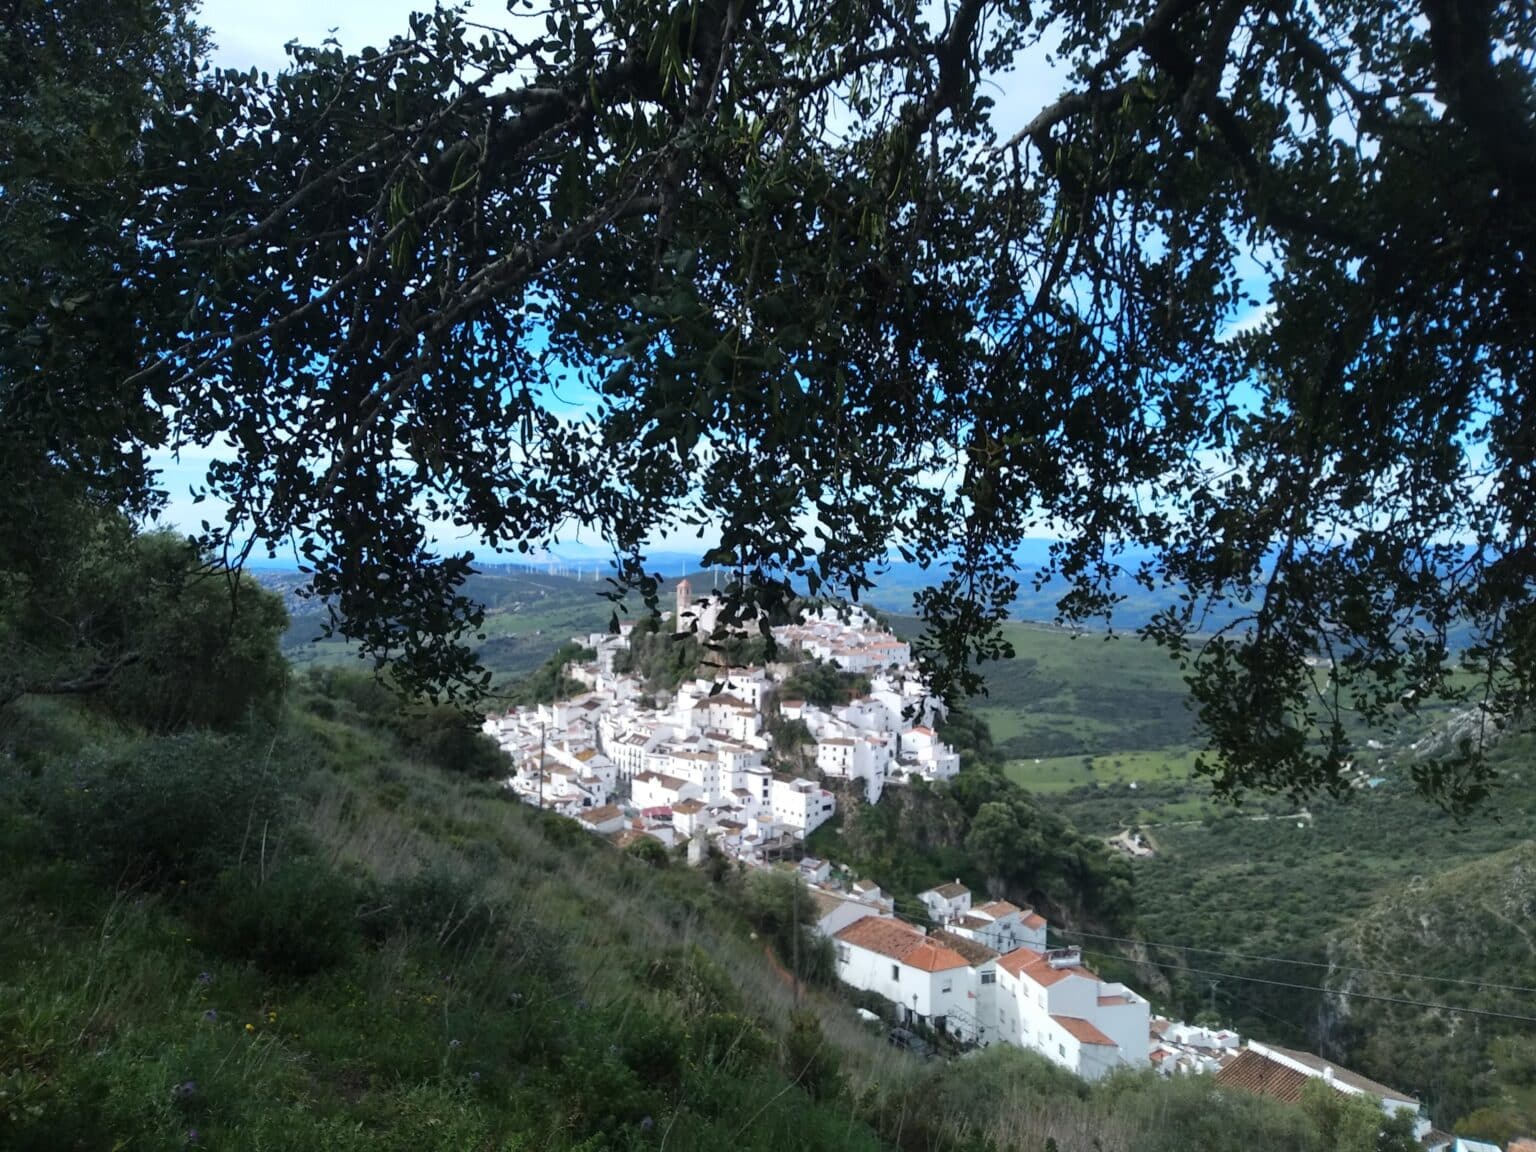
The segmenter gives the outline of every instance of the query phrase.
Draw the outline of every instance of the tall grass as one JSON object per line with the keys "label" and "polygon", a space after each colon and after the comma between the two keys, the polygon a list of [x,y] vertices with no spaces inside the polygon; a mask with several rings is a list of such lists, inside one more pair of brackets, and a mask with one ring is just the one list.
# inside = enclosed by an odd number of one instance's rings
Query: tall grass
{"label": "tall grass", "polygon": [[[410,760],[396,744],[351,724],[298,711],[280,734],[228,741],[141,739],[100,754],[91,740],[26,737],[47,751],[0,764],[0,1147],[19,1148],[481,1149],[955,1149],[1102,1149],[1314,1147],[1295,1117],[1257,1101],[1215,1102],[1208,1087],[1137,1080],[1094,1090],[1027,1053],[994,1050],[947,1065],[924,1065],[885,1044],[834,990],[789,980],[748,927],[745,882],[641,863],[569,823],[506,800],[493,787]],[[144,823],[138,815],[175,813],[160,785],[187,799],[188,812]],[[264,780],[288,781],[281,811],[268,810]],[[116,804],[110,819],[81,796]]]}

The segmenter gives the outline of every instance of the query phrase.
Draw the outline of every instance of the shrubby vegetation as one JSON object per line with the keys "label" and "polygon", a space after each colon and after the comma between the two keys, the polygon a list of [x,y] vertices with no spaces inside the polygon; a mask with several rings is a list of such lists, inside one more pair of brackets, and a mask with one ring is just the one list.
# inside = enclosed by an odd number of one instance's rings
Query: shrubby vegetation
{"label": "shrubby vegetation", "polygon": [[573,642],[567,641],[558,645],[555,649],[535,671],[515,684],[507,694],[507,703],[523,706],[546,703],[566,698],[582,691],[584,687],[567,674],[570,664],[591,659],[594,653]]}
{"label": "shrubby vegetation", "polygon": [[[922,1065],[863,1026],[834,988],[828,946],[807,933],[813,910],[790,876],[672,868],[664,852],[617,851],[567,820],[511,802],[472,770],[476,755],[443,754],[444,713],[401,707],[385,683],[364,674],[319,670],[300,678],[275,724],[253,712],[230,732],[158,732],[124,723],[79,700],[27,695],[0,715],[0,1145],[29,1150],[114,1146],[404,1150],[662,1148],[675,1152],[905,1148],[936,1152],[1236,1152],[1258,1147],[1343,1152],[1305,1112],[1196,1085],[1129,1075],[1092,1089],[1031,1054],[997,1048],[951,1064]],[[964,821],[996,804],[1023,818],[1014,786],[981,766],[944,793],[913,787],[906,802],[869,811],[954,820],[960,838],[919,852],[962,852]]]}
{"label": "shrubby vegetation", "polygon": [[1080,833],[1067,818],[1049,810],[1005,776],[994,758],[985,722],[959,709],[946,722],[945,735],[961,749],[965,770],[947,784],[929,785],[921,781],[887,788],[879,804],[871,806],[845,790],[839,815],[812,835],[809,848],[818,855],[844,862],[875,879],[913,909],[915,893],[950,878],[960,878],[977,892],[991,893],[1042,908],[1052,919],[1090,922],[1105,927],[1127,927],[1133,922],[1134,901],[1130,865],[1107,850],[1100,838]]}
{"label": "shrubby vegetation", "polygon": [[504,777],[508,761],[495,742],[480,731],[475,719],[453,706],[406,699],[386,678],[334,667],[310,667],[303,682],[311,694],[310,710],[326,718],[343,717],[392,734],[406,752],[446,771],[477,778]]}
{"label": "shrubby vegetation", "polygon": [[126,517],[81,502],[50,503],[23,547],[0,550],[0,646],[8,655],[0,674],[0,709],[27,696],[76,696],[118,720],[163,732],[193,727],[229,729],[251,719],[272,722],[280,706],[289,674],[278,643],[288,620],[280,599],[203,557],[191,541],[168,532],[138,533]]}
{"label": "shrubby vegetation", "polygon": [[870,686],[869,678],[861,674],[845,672],[836,664],[815,659],[800,662],[781,685],[780,693],[783,698],[801,699],[824,708],[846,705],[850,699],[868,693]]}

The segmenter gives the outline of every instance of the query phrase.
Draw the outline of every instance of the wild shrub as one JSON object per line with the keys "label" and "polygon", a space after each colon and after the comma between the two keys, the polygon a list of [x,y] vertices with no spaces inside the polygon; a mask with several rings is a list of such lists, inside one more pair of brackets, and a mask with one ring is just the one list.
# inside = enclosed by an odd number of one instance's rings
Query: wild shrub
{"label": "wild shrub", "polygon": [[252,868],[225,870],[216,881],[202,914],[205,941],[215,950],[233,958],[254,960],[265,972],[298,978],[330,969],[348,960],[360,943],[357,913],[362,893],[359,885],[311,857],[290,859],[265,877]]}
{"label": "wild shrub", "polygon": [[652,837],[647,836],[632,843],[625,849],[627,856],[658,869],[664,869],[669,866],[670,860],[666,847]]}
{"label": "wild shrub", "polygon": [[381,911],[369,917],[369,932],[377,936],[387,929],[397,929],[442,946],[472,947],[484,940],[497,924],[500,910],[487,899],[478,882],[464,871],[439,862],[382,886],[377,900]]}
{"label": "wild shrub", "polygon": [[147,739],[129,752],[97,748],[53,763],[28,783],[23,800],[37,816],[53,852],[92,864],[106,880],[119,883],[137,880],[153,884],[205,879],[283,824],[286,813],[284,791],[290,772],[282,757],[249,742],[200,732]]}
{"label": "wild shrub", "polygon": [[745,1016],[731,1012],[712,1012],[698,1021],[693,1030],[693,1047],[704,1065],[733,1070],[760,1065],[772,1055],[773,1045],[769,1037],[757,1023]]}
{"label": "wild shrub", "polygon": [[782,1066],[784,1072],[814,1099],[823,1100],[837,1096],[843,1089],[844,1083],[837,1051],[826,1039],[816,1013],[798,1010],[792,1013],[789,1030],[784,1040]]}

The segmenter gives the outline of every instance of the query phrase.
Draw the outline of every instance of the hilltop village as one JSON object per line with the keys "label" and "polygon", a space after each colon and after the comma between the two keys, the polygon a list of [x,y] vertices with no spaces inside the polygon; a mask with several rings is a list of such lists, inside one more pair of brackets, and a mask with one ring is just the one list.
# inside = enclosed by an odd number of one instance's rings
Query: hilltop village
{"label": "hilltop village", "polygon": [[[490,715],[483,728],[511,758],[515,769],[505,785],[529,804],[570,816],[598,834],[654,838],[667,847],[690,842],[697,854],[709,847],[748,864],[798,856],[800,842],[834,814],[837,800],[822,779],[847,781],[873,804],[887,787],[919,778],[932,782],[949,779],[959,771],[959,757],[933,730],[944,710],[911,665],[911,650],[860,609],[822,607],[798,623],[772,629],[783,659],[769,664],[721,669],[683,682],[674,693],[648,691],[642,676],[619,670],[635,635],[635,622],[623,621],[617,631],[573,638],[591,657],[564,670],[583,690],[567,699]],[[781,685],[807,660],[866,677],[869,690],[844,703],[822,706],[784,694]],[[663,620],[676,633],[709,636],[717,626],[718,602],[693,598],[687,579],[676,588],[676,609]]]}
{"label": "hilltop village", "polygon": [[[1146,996],[1094,972],[1076,947],[1051,947],[1050,926],[1040,913],[1002,900],[977,901],[958,880],[918,894],[923,912],[898,915],[894,901],[877,883],[805,854],[803,840],[837,812],[838,796],[878,805],[887,787],[951,780],[960,770],[960,756],[937,735],[946,711],[912,663],[910,647],[857,607],[819,606],[796,623],[772,627],[777,659],[739,667],[716,665],[659,693],[633,668],[632,651],[644,635],[635,621],[620,621],[617,632],[573,637],[584,656],[563,669],[575,690],[564,699],[489,715],[482,728],[509,755],[513,768],[504,786],[529,805],[557,812],[623,848],[649,838],[700,863],[714,853],[745,867],[787,869],[803,882],[815,908],[815,931],[832,942],[838,978],[847,986],[881,998],[901,1037],[922,1048],[921,1031],[966,1048],[1000,1043],[1030,1049],[1091,1081],[1122,1067],[1151,1068],[1163,1075],[1211,1074],[1234,1087],[1297,1100],[1301,1084],[1313,1078],[1342,1093],[1375,1096],[1385,1113],[1409,1112],[1425,1148],[1441,1148],[1414,1099],[1313,1055],[1154,1015]],[[721,622],[719,602],[694,596],[686,578],[676,586],[674,611],[662,614],[662,629],[675,636],[711,636]],[[809,664],[830,667],[868,687],[818,704],[793,694],[797,672]]]}

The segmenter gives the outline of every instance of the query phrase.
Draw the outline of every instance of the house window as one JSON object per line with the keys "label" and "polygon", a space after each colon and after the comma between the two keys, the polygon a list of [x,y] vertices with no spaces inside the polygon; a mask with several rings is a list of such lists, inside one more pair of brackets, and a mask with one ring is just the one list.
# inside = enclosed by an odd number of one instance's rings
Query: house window
{"label": "house window", "polygon": [[1063,1044],[1058,1043],[1058,1050],[1059,1054],[1063,1057],[1065,1056],[1065,1049]]}
{"label": "house window", "polygon": [[953,982],[952,978],[945,978],[942,983],[941,992],[946,994],[952,992],[953,986]]}
{"label": "house window", "polygon": [[836,958],[839,963],[847,963],[850,959],[850,952],[848,946],[844,944],[838,944],[836,950]]}
{"label": "house window", "polygon": [[900,969],[899,965],[892,965],[891,970],[891,979],[896,982],[899,982],[900,976]]}
{"label": "house window", "polygon": [[980,982],[983,986],[996,984],[996,972],[984,972],[980,974]]}

